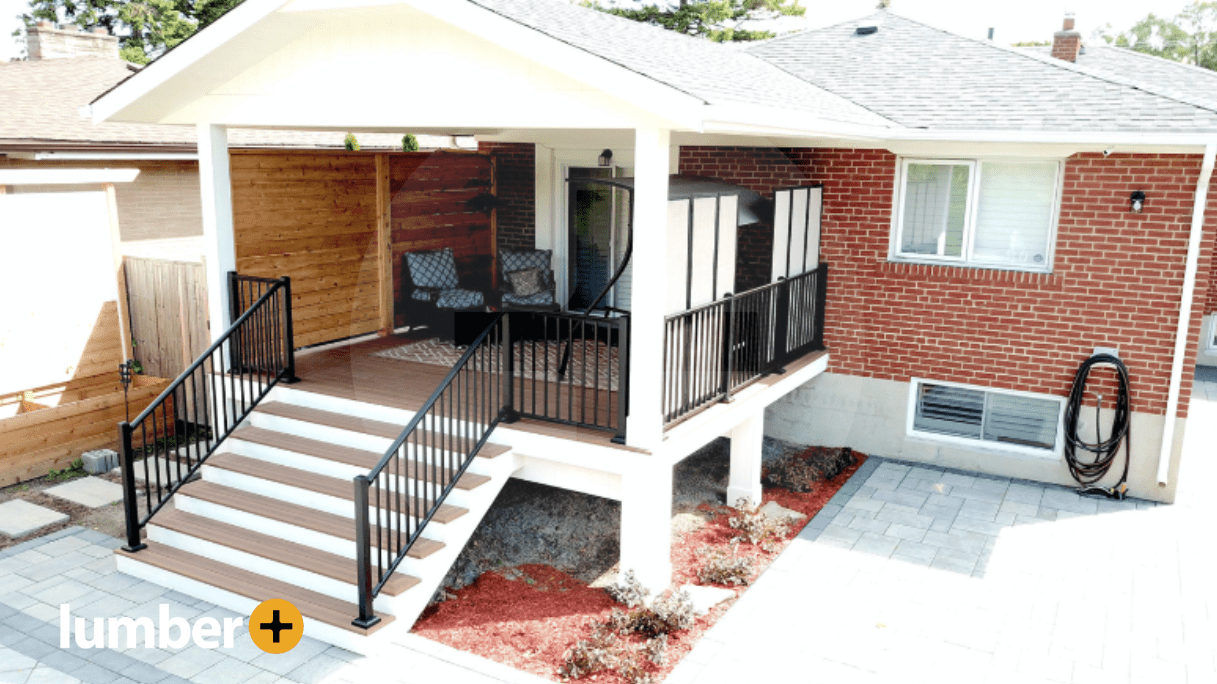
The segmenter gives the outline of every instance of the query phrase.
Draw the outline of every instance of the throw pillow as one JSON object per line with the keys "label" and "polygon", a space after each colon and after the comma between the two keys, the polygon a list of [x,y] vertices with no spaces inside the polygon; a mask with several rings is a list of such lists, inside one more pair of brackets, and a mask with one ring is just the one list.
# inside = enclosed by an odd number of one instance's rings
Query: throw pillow
{"label": "throw pillow", "polygon": [[538,294],[543,291],[544,285],[540,268],[530,268],[505,273],[514,296],[521,297],[529,297]]}

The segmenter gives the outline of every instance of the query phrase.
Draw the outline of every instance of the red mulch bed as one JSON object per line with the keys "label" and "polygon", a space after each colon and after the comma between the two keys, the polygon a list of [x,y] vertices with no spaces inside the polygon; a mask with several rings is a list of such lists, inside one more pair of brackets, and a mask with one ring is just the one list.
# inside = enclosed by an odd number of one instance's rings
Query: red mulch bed
{"label": "red mulch bed", "polygon": [[[526,565],[515,568],[521,573],[519,579],[508,579],[496,571],[485,572],[472,584],[454,593],[455,597],[426,610],[412,630],[424,637],[554,681],[562,681],[557,671],[568,648],[580,639],[589,637],[591,622],[605,620],[615,604],[603,589],[592,588],[546,565]],[[672,539],[673,585],[700,584],[697,575],[705,560],[700,552],[706,546],[726,549],[737,533],[728,524],[733,509],[704,505],[698,508],[714,516],[702,527]],[[856,462],[833,479],[814,483],[810,492],[799,493],[773,488],[766,489],[764,499],[809,516],[792,526],[789,537],[778,544],[779,553],[865,461],[865,455],[855,452]],[[657,681],[666,676],[734,603],[735,599],[723,602],[697,620],[689,630],[668,635],[667,663],[662,667],[647,663],[647,669]],[[754,559],[754,582],[777,557],[753,545],[739,544],[736,554]],[[615,672],[601,672],[578,680],[584,682],[620,684],[626,681]],[[731,587],[739,598],[748,587]]]}

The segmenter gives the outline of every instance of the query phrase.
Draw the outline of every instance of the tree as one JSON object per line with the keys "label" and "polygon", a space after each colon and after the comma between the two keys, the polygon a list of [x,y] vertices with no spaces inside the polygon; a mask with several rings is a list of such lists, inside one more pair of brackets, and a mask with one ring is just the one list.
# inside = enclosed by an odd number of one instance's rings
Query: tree
{"label": "tree", "polygon": [[760,40],[774,37],[774,32],[763,30],[752,30],[741,28],[746,22],[760,20],[773,19],[783,16],[804,16],[806,8],[799,6],[799,0],[679,0],[679,5],[673,6],[669,3],[645,5],[639,8],[605,7],[597,0],[585,0],[583,4],[601,11],[688,35],[705,38],[717,42],[746,41]]}
{"label": "tree", "polygon": [[1176,17],[1170,19],[1159,17],[1152,13],[1148,15],[1127,31],[1113,34],[1110,25],[1096,31],[1096,36],[1107,43],[1164,58],[1217,70],[1217,2],[1195,2],[1185,7]]}
{"label": "tree", "polygon": [[30,11],[21,17],[27,27],[40,20],[73,22],[85,30],[102,27],[120,38],[120,54],[122,58],[135,63],[146,63],[164,51],[177,45],[194,33],[213,22],[242,0],[31,0]]}

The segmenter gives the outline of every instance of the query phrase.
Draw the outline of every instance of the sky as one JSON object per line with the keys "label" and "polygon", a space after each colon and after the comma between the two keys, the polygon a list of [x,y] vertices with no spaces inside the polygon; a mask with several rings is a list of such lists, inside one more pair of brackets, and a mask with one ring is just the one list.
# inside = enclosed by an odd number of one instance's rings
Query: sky
{"label": "sky", "polygon": [[[1050,41],[1053,32],[1059,30],[1066,12],[1075,13],[1078,30],[1087,38],[1097,28],[1109,24],[1117,31],[1126,29],[1152,11],[1160,16],[1172,17],[1193,0],[953,0],[893,0],[893,10],[916,20],[974,38],[985,38],[989,28],[995,28],[995,41],[1004,44],[1026,41]],[[807,8],[807,17],[786,22],[783,27],[792,29],[821,27],[867,15],[874,11],[878,0],[802,0],[801,4]],[[0,59],[11,59],[18,50],[15,40],[8,35],[20,25],[16,17],[28,8],[28,0],[0,0]]]}

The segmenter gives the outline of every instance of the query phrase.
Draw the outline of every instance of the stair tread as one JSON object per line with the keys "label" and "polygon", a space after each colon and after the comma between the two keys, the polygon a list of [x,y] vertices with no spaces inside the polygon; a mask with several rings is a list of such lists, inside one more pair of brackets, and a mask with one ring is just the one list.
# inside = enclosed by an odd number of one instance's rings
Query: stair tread
{"label": "stair tread", "polygon": [[[328,513],[206,481],[200,480],[183,486],[177,495],[191,497],[244,512],[350,541],[355,541],[355,526],[352,518]],[[444,543],[420,537],[411,547],[407,555],[412,558],[423,559],[444,548]],[[377,529],[374,525],[370,536],[374,547],[378,536]]]}
{"label": "stair tread", "polygon": [[290,602],[306,617],[359,634],[371,634],[393,622],[394,615],[378,614],[381,618],[379,623],[366,630],[352,625],[352,620],[359,614],[356,604],[331,597],[247,570],[229,565],[162,544],[154,544],[134,554],[119,549],[115,552],[133,559],[259,602],[274,598],[284,599]]}
{"label": "stair tread", "polygon": [[[235,549],[336,580],[348,583],[353,587],[357,576],[357,567],[354,560],[319,550],[315,548],[271,536],[179,510],[172,509],[160,512],[150,524],[199,539]],[[399,572],[392,575],[382,590],[387,596],[398,596],[420,582],[418,578]]]}
{"label": "stair tread", "polygon": [[[350,501],[354,500],[353,482],[232,453],[218,453],[209,458],[205,466],[243,474],[248,476]],[[450,523],[467,513],[468,509],[448,504],[440,504],[432,518],[437,523]],[[369,498],[376,502],[378,488],[373,487]],[[433,502],[424,498],[420,503],[429,510]],[[413,502],[414,498],[406,494],[406,502]],[[405,503],[404,510],[410,510],[411,503]]]}
{"label": "stair tread", "polygon": [[[376,420],[281,402],[262,402],[255,408],[255,412],[356,432],[367,434],[394,440],[400,435],[405,426]],[[478,457],[494,458],[510,451],[510,447],[498,444],[487,443],[479,450]],[[441,434],[428,430],[420,431],[430,438]]]}
{"label": "stair tread", "polygon": [[[263,428],[245,427],[233,432],[233,438],[275,448],[287,450],[370,470],[378,463],[383,454],[311,439]],[[422,466],[414,459],[408,459],[407,464],[407,472],[412,478],[416,472],[420,472],[426,481],[435,481],[439,474],[448,475],[453,471],[447,468],[438,469]],[[471,490],[489,481],[489,476],[466,472],[457,483],[457,489]]]}

